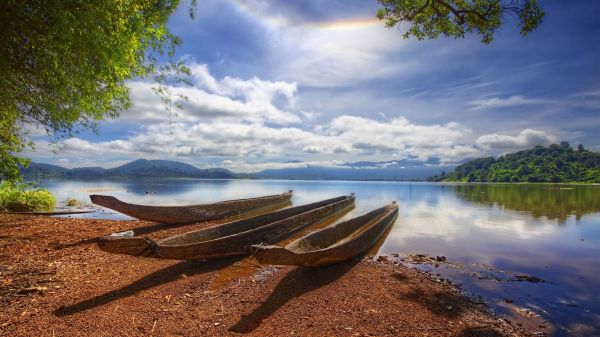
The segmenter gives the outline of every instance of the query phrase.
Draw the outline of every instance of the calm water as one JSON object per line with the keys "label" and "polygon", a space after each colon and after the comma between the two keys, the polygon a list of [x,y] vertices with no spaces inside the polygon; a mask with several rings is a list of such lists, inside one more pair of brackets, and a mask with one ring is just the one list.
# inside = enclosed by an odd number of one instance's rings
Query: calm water
{"label": "calm water", "polygon": [[[60,202],[68,197],[86,200],[89,193],[109,194],[130,202],[161,205],[197,203],[281,193],[290,189],[294,190],[293,204],[297,205],[354,192],[357,196],[355,209],[343,218],[352,217],[395,200],[400,204],[400,216],[378,252],[381,254],[400,254],[421,253],[434,256],[443,255],[449,260],[438,267],[421,266],[460,284],[471,293],[482,298],[496,310],[502,313],[513,312],[506,303],[514,300],[514,306],[528,309],[558,326],[556,335],[600,335],[600,186],[504,185],[500,184],[480,185],[380,182],[277,181],[257,180],[168,180],[87,182],[75,181],[46,180],[39,183],[54,192]],[[101,211],[84,216],[125,219],[129,217],[109,212]],[[518,280],[517,275],[530,275],[546,281],[534,283]]]}

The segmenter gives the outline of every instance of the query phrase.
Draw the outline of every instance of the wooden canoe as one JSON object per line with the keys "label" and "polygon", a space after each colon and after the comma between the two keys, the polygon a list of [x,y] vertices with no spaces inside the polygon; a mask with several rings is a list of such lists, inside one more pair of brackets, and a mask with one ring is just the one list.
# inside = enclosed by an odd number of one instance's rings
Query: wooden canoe
{"label": "wooden canoe", "polygon": [[293,207],[247,219],[231,222],[178,235],[157,242],[145,237],[107,236],[99,238],[98,245],[100,249],[107,252],[164,259],[191,260],[209,260],[232,256],[249,254],[251,244],[265,243],[272,244],[287,238],[305,227],[327,220],[348,210],[354,206],[354,194],[330,199],[301,206]]}
{"label": "wooden canoe", "polygon": [[90,195],[91,201],[95,204],[108,208],[141,220],[173,225],[195,223],[215,220],[239,215],[247,212],[254,211],[264,208],[269,208],[280,204],[282,205],[289,204],[292,194],[291,190],[283,194],[252,198],[225,201],[209,204],[205,204],[182,206],[154,206],[130,204],[111,196],[97,195]]}
{"label": "wooden canoe", "polygon": [[353,219],[343,222],[331,225],[302,237],[292,242],[285,247],[275,246],[253,245],[253,250],[258,261],[263,264],[304,266],[313,267],[342,262],[369,250],[393,224],[397,216],[398,206],[394,201],[392,204],[385,206]]}

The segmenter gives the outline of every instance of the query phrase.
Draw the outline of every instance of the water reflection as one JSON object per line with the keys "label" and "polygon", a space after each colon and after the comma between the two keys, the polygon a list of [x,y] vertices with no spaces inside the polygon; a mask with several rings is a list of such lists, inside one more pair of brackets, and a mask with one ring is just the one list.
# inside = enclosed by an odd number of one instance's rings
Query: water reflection
{"label": "water reflection", "polygon": [[130,180],[124,182],[124,186],[127,192],[136,195],[159,194],[164,196],[173,195],[180,195],[183,193],[188,193],[205,185],[209,186],[211,188],[224,188],[231,183],[231,180],[211,180],[189,179],[162,179],[157,181],[156,179],[141,179],[132,181]]}
{"label": "water reflection", "polygon": [[551,220],[557,220],[560,224],[564,224],[569,216],[574,215],[579,222],[583,215],[600,212],[600,186],[576,186],[539,184],[541,185],[476,184],[453,185],[458,196],[469,201],[490,206],[498,205],[504,209],[527,213],[536,218],[544,216]]}

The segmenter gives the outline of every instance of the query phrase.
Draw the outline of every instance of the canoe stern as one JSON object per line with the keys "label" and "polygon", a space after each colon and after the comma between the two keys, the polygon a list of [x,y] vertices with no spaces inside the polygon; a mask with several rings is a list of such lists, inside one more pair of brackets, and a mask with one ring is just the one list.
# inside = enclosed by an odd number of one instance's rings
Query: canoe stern
{"label": "canoe stern", "polygon": [[97,244],[100,249],[105,252],[135,256],[158,257],[157,251],[156,247],[157,247],[156,243],[151,239],[142,237],[130,237],[108,236],[98,238]]}

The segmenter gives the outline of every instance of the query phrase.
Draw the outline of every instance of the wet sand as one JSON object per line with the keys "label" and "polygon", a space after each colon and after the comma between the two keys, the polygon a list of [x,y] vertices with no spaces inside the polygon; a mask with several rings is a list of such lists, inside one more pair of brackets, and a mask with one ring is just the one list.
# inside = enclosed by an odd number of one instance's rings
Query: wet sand
{"label": "wet sand", "polygon": [[167,228],[140,221],[91,220],[22,215],[0,215],[0,336],[183,336],[198,335],[221,336],[238,335],[261,336],[511,336],[532,335],[525,330],[489,313],[484,305],[473,302],[452,285],[436,279],[427,274],[387,261],[374,261],[370,258],[361,258],[333,266],[318,268],[304,268],[260,266],[251,258],[235,258],[213,262],[168,261],[109,254],[101,251],[95,246],[94,239],[98,236],[135,228],[153,238],[161,238],[206,226],[201,224],[171,228]]}

